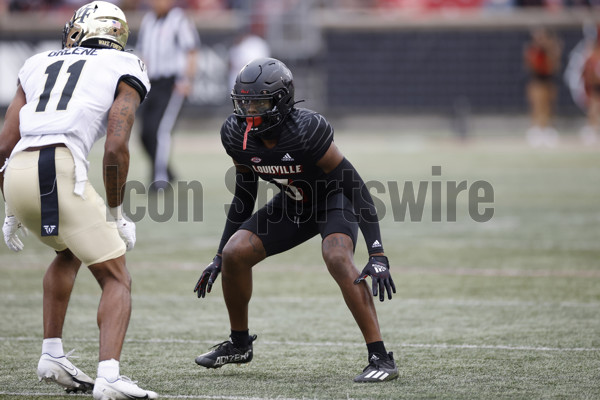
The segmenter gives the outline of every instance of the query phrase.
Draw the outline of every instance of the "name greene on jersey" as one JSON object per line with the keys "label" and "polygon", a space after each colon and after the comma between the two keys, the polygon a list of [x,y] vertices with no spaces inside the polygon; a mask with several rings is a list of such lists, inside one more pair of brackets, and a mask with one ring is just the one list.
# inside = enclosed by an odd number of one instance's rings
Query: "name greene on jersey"
{"label": "name greene on jersey", "polygon": [[75,47],[73,48],[67,48],[62,50],[49,52],[47,57],[53,57],[67,55],[88,55],[93,56],[98,55],[98,48]]}
{"label": "name greene on jersey", "polygon": [[295,174],[302,173],[303,169],[302,165],[286,165],[284,166],[280,165],[264,166],[256,165],[252,165],[252,169],[256,172],[260,174],[280,175]]}

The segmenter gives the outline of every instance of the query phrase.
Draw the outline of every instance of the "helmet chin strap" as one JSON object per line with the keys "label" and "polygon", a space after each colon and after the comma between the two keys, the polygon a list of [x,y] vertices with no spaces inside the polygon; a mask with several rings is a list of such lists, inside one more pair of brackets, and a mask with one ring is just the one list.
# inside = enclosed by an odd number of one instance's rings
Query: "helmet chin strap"
{"label": "helmet chin strap", "polygon": [[253,126],[259,126],[262,122],[262,117],[258,116],[259,117],[246,117],[247,127],[244,134],[243,145],[243,150],[246,150],[248,134],[250,130],[251,130]]}

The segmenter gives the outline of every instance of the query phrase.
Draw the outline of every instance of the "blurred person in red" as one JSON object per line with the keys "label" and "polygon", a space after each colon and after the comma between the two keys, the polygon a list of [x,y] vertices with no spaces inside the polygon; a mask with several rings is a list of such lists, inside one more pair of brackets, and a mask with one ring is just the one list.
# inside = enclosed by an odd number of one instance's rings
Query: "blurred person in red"
{"label": "blurred person in red", "polygon": [[437,11],[445,9],[476,9],[481,8],[484,4],[484,0],[376,0],[376,7],[382,9],[402,9],[416,11]]}
{"label": "blurred person in red", "polygon": [[524,52],[525,66],[529,72],[530,78],[526,88],[533,126],[527,131],[526,136],[529,143],[535,147],[547,146],[552,147],[558,143],[558,133],[551,123],[552,116],[557,98],[556,77],[559,71],[562,46],[556,35],[545,28],[538,28],[531,32],[531,40],[526,46]]}
{"label": "blurred person in red", "polygon": [[[600,128],[600,42],[597,37],[586,59],[583,67],[582,76],[583,83],[586,96],[587,116],[587,125],[580,131],[580,135],[585,144],[592,144],[598,142],[598,135]],[[597,31],[600,35],[600,26]]]}
{"label": "blurred person in red", "polygon": [[192,10],[213,11],[217,11],[226,9],[226,5],[224,0],[185,0],[184,4],[184,8]]}

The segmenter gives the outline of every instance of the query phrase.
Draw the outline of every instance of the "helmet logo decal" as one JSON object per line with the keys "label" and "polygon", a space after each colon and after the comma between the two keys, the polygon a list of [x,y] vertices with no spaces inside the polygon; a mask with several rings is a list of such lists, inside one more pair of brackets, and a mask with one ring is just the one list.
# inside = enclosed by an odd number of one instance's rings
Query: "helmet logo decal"
{"label": "helmet logo decal", "polygon": [[84,7],[83,7],[78,10],[73,22],[84,22],[87,17],[98,7],[96,6],[92,6],[88,5]]}

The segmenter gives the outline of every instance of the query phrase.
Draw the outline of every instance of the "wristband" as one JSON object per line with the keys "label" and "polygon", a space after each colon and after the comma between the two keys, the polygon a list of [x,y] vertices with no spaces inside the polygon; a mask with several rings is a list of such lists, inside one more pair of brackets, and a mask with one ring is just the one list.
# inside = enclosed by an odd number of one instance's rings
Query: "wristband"
{"label": "wristband", "polygon": [[122,211],[122,205],[120,205],[116,207],[109,207],[109,212],[113,217],[116,220],[122,219],[123,218]]}
{"label": "wristband", "polygon": [[5,199],[5,217],[12,216],[13,214],[12,209],[11,211],[6,201]]}

